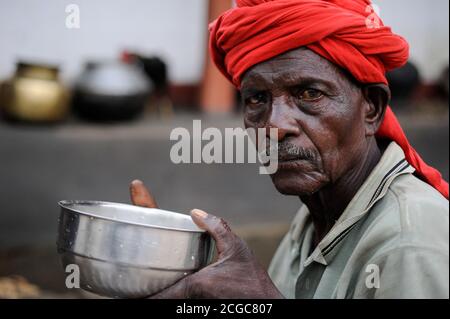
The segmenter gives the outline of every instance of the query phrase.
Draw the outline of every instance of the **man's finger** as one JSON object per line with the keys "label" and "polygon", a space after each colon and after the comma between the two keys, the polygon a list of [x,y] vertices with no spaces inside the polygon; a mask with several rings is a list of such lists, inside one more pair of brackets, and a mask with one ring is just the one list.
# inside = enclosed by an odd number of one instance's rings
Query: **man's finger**
{"label": "man's finger", "polygon": [[222,219],[198,209],[191,210],[191,217],[198,227],[208,232],[213,238],[216,242],[216,246],[219,257],[225,253],[230,251],[239,241],[238,237],[233,233],[227,223]]}
{"label": "man's finger", "polygon": [[145,186],[142,181],[138,180],[133,180],[130,185],[130,193],[131,201],[134,205],[151,208],[157,208],[157,204],[153,197]]}

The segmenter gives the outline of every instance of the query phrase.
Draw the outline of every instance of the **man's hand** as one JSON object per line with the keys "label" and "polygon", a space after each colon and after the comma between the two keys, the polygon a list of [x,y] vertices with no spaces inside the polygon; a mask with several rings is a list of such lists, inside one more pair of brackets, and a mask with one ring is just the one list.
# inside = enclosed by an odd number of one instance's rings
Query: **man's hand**
{"label": "man's hand", "polygon": [[[185,277],[170,287],[150,297],[151,298],[273,298],[284,298],[273,284],[267,273],[255,258],[245,242],[234,234],[224,220],[197,209],[191,211],[191,217],[198,227],[208,232],[215,239],[218,256],[217,261],[202,269],[197,272]],[[131,200],[134,205],[156,208],[157,204],[150,193],[141,181],[135,180],[130,185]]]}

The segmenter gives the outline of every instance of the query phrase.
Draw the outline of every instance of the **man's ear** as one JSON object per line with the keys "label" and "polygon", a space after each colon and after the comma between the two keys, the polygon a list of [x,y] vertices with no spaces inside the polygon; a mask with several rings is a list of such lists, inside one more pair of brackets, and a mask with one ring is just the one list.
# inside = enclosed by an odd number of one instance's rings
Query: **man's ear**
{"label": "man's ear", "polygon": [[390,90],[388,86],[384,84],[368,84],[363,87],[362,92],[367,103],[366,106],[365,123],[366,121],[366,135],[369,136],[374,135],[377,131],[383,119],[386,108],[390,100],[391,94]]}

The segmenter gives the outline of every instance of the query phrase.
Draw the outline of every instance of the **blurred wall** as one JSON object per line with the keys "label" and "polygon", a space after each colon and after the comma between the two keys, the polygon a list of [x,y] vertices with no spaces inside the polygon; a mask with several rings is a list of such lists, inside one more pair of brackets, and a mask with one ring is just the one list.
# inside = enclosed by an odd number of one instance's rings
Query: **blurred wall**
{"label": "blurred wall", "polygon": [[[63,68],[65,77],[71,78],[76,74],[85,58],[95,57],[104,58],[115,58],[123,48],[129,48],[144,52],[161,54],[170,65],[170,78],[177,83],[196,83],[201,79],[205,53],[207,26],[207,0],[170,0],[166,1],[148,0],[66,0],[43,0],[39,1],[27,0],[0,0],[0,39],[2,39],[0,55],[0,78],[6,77],[13,71],[15,60],[19,58],[59,62]],[[376,0],[373,2],[379,6],[382,19],[397,32],[405,37],[411,43],[411,57],[418,65],[426,81],[438,77],[444,65],[448,64],[449,48],[449,0]],[[65,25],[66,14],[65,7],[72,2],[80,7],[81,29],[67,29]]]}
{"label": "blurred wall", "polygon": [[448,65],[449,61],[449,0],[374,0],[373,3],[379,6],[380,16],[384,23],[392,27],[393,31],[406,38],[410,45],[410,53],[411,61],[415,63],[419,68],[423,80],[427,82],[432,81],[439,77],[444,67]]}
{"label": "blurred wall", "polygon": [[[12,1],[0,0],[0,78],[7,76],[14,70],[14,62],[19,58],[60,63],[66,78],[72,78],[79,70],[85,58],[116,58],[124,48],[161,55],[170,65],[170,77],[174,82],[183,83],[198,82],[201,77],[205,51],[207,26],[207,0],[171,0],[167,1],[147,0],[64,0],[18,0]],[[65,23],[67,14],[64,9],[71,3],[78,5],[80,10],[80,29],[67,29]]]}

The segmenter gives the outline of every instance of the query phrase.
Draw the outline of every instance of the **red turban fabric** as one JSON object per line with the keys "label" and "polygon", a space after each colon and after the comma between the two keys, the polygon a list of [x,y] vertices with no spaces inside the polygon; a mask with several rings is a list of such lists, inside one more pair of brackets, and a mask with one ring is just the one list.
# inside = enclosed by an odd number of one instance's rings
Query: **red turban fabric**
{"label": "red turban fabric", "polygon": [[[369,0],[236,0],[237,7],[225,12],[216,20],[210,24],[210,51],[213,59],[219,70],[239,89],[241,77],[250,67],[290,50],[304,46],[337,65],[347,70],[361,83],[388,83],[384,73],[406,63],[409,55],[409,44],[401,37],[393,33],[390,28],[384,25],[372,8]],[[403,150],[407,160],[416,170],[416,174],[423,180],[432,186],[448,199],[449,193],[448,184],[437,170],[427,165],[409,143],[401,127],[392,110],[388,107],[383,121],[377,133],[378,137],[395,141]]]}

